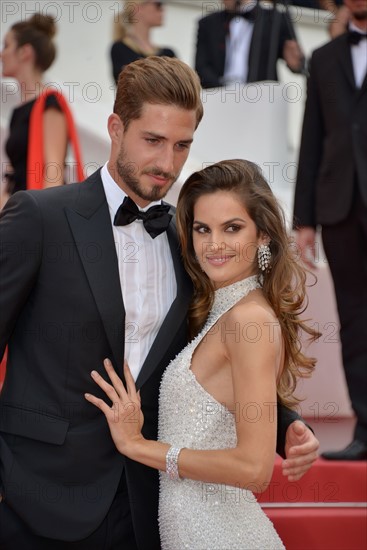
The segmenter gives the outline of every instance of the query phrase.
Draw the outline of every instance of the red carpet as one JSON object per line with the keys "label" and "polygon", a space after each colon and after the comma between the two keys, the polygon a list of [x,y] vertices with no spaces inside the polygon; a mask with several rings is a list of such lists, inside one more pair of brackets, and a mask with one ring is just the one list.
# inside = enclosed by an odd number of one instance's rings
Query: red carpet
{"label": "red carpet", "polygon": [[367,462],[363,461],[353,462],[335,462],[319,459],[309,472],[298,482],[289,482],[281,474],[281,459],[277,459],[271,484],[267,491],[258,496],[258,500],[262,503],[264,510],[273,522],[287,549],[288,550],[367,550],[367,512],[366,508],[367,494]]}

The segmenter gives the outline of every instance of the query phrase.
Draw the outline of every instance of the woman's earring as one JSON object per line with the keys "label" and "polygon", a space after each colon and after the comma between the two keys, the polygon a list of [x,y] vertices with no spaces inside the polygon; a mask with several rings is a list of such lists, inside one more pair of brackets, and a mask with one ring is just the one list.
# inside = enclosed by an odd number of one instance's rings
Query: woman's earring
{"label": "woman's earring", "polygon": [[261,244],[258,248],[258,261],[259,269],[264,272],[268,272],[271,268],[270,266],[271,256],[271,252],[270,248],[268,244]]}

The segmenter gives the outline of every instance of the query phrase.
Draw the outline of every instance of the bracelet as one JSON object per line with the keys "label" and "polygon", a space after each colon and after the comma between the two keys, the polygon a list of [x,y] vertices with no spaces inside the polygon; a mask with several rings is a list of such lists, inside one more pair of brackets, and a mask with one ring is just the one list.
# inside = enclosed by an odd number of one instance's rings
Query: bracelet
{"label": "bracelet", "polygon": [[182,448],[171,446],[168,451],[166,455],[166,472],[168,476],[171,480],[177,481],[180,479],[178,467],[178,458]]}

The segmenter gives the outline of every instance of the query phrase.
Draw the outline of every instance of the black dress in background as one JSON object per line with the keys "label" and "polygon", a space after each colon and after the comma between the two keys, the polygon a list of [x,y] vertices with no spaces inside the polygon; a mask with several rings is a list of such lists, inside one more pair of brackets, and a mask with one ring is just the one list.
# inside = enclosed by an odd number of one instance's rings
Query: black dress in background
{"label": "black dress in background", "polygon": [[[113,43],[111,50],[111,55],[113,75],[115,81],[117,85],[119,75],[124,66],[139,59],[147,57],[147,56],[134,50],[122,41],[118,41]],[[158,56],[176,57],[175,53],[172,49],[168,48],[161,48],[154,54]]]}
{"label": "black dress in background", "polygon": [[[5,145],[5,150],[13,170],[11,173],[4,174],[8,184],[8,193],[12,194],[20,190],[25,190],[27,187],[27,159],[30,117],[32,109],[37,99],[33,100],[25,103],[14,109],[11,118],[9,130],[9,136]],[[46,104],[45,108],[55,108],[61,111],[60,107],[55,96],[50,95],[46,100]]]}

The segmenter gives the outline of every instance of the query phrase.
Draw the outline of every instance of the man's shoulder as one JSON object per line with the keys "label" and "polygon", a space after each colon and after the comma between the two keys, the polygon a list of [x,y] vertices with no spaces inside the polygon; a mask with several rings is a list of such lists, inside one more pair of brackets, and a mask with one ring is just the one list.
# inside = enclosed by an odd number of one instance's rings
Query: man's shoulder
{"label": "man's shoulder", "polygon": [[57,205],[62,207],[77,200],[81,193],[88,189],[92,189],[92,186],[96,186],[101,183],[100,170],[98,170],[81,182],[74,183],[38,190],[29,190],[20,192],[15,195],[19,195],[19,200],[25,200],[29,198],[33,199],[39,206],[49,207],[52,205]]}
{"label": "man's shoulder", "polygon": [[335,51],[348,45],[347,40],[346,33],[345,33],[331,40],[317,48],[313,51],[312,56],[313,60],[321,58],[325,56],[330,56],[335,54]]}
{"label": "man's shoulder", "polygon": [[229,18],[229,14],[225,10],[221,10],[219,11],[215,11],[211,13],[206,15],[199,19],[199,25],[211,26],[225,21]]}

